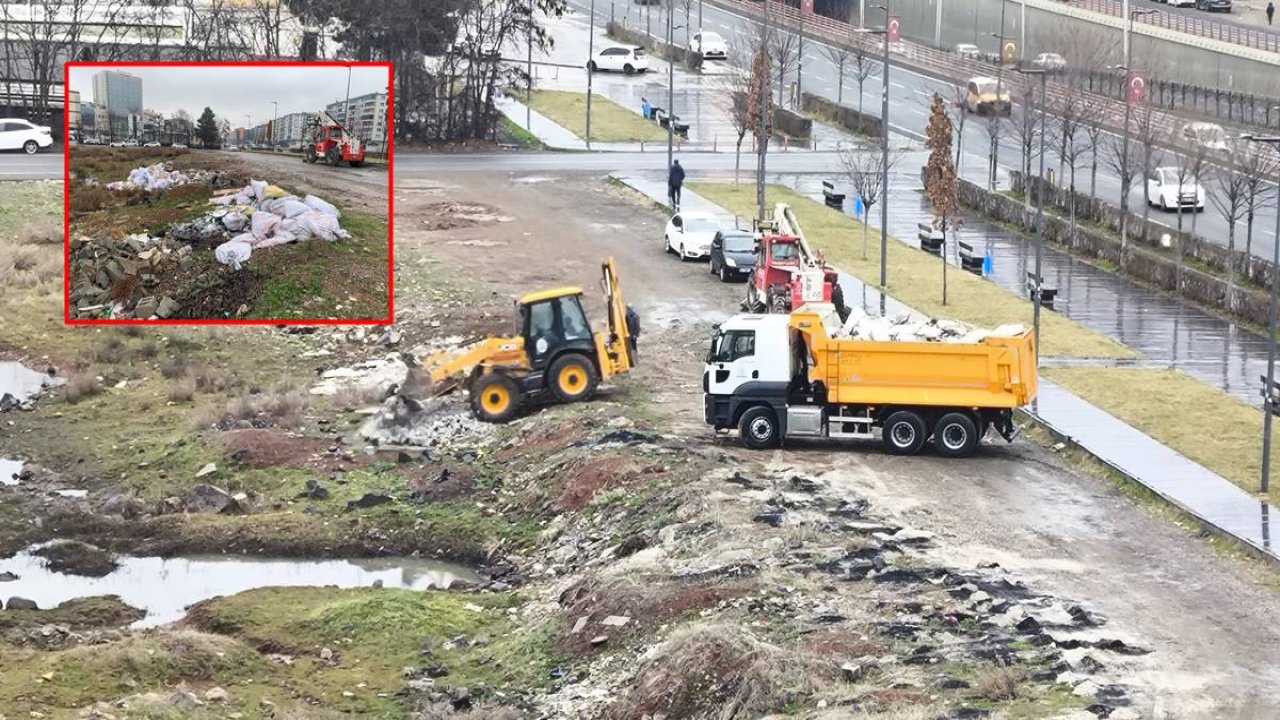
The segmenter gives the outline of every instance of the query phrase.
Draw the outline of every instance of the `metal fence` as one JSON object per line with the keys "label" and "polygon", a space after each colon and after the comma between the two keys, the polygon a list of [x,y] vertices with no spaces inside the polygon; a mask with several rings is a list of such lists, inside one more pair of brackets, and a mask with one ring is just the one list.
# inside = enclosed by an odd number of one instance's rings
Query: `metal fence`
{"label": "metal fence", "polygon": [[[1178,13],[1158,11],[1152,14],[1139,15],[1134,18],[1135,22],[1252,48],[1273,52],[1280,52],[1280,34],[1261,29],[1256,29]],[[1123,5],[1121,0],[1071,0],[1071,4],[1088,10],[1118,17],[1123,17]]]}
{"label": "metal fence", "polygon": [[[1147,102],[1161,108],[1209,116],[1232,123],[1267,129],[1280,129],[1280,98],[1261,96],[1164,80],[1150,79],[1147,88]],[[1080,73],[1082,86],[1093,92],[1104,95],[1119,102],[1123,101],[1125,86],[1123,74],[1098,71]]]}

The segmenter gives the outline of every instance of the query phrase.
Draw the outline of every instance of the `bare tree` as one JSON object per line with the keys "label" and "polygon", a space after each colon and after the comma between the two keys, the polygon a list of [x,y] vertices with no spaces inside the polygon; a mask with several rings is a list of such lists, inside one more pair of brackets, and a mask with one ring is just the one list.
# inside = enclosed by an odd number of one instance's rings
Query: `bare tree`
{"label": "bare tree", "polygon": [[1003,135],[1006,117],[994,113],[986,116],[984,126],[988,139],[991,151],[988,156],[988,164],[987,171],[990,189],[995,190],[996,164],[995,148]]}
{"label": "bare tree", "polygon": [[[1178,239],[1176,284],[1179,292],[1181,288],[1185,256],[1185,248],[1182,239],[1184,224],[1184,208],[1182,197],[1185,188],[1198,188],[1197,197],[1201,191],[1207,193],[1207,189],[1200,185],[1207,159],[1207,149],[1198,144],[1176,155],[1175,173],[1178,184],[1178,202],[1176,202]],[[1192,229],[1190,234],[1195,235],[1195,227],[1199,209],[1193,204]]]}
{"label": "bare tree", "polygon": [[1082,135],[1086,133],[1091,123],[1096,123],[1097,118],[1087,100],[1082,99],[1080,94],[1072,92],[1068,94],[1058,109],[1058,118],[1055,129],[1056,136],[1055,141],[1059,144],[1060,167],[1059,175],[1067,175],[1070,226],[1073,237],[1077,226],[1077,200],[1076,175],[1086,152],[1096,161],[1095,147],[1090,143],[1082,142]]}
{"label": "bare tree", "polygon": [[876,54],[867,36],[861,33],[855,33],[851,38],[850,50],[852,75],[858,81],[858,112],[863,112],[864,85],[867,80],[873,77],[879,77],[883,68],[883,64]]}
{"label": "bare tree", "polygon": [[846,66],[849,62],[851,57],[851,50],[846,44],[840,43],[834,43],[827,45],[822,45],[824,52],[831,63],[836,66],[838,78],[837,87],[837,105],[842,104],[843,100],[843,91]]}
{"label": "bare tree", "polygon": [[776,27],[770,27],[768,43],[769,52],[776,74],[778,86],[778,105],[783,106],[787,105],[784,95],[787,88],[786,77],[791,70],[798,57],[798,36],[786,30]]}
{"label": "bare tree", "polygon": [[1252,249],[1252,238],[1255,219],[1258,210],[1275,205],[1275,188],[1270,181],[1275,176],[1276,166],[1274,155],[1270,149],[1261,147],[1258,143],[1251,143],[1242,148],[1235,158],[1238,169],[1245,177],[1246,183],[1246,256],[1251,255]]}
{"label": "bare tree", "polygon": [[[1026,75],[1019,89],[1021,96],[1021,122],[1011,122],[1012,134],[1018,143],[1021,154],[1021,163],[1020,170],[1030,188],[1033,161],[1038,157],[1040,145],[1038,141],[1042,131],[1040,119],[1040,98],[1038,92],[1038,76]],[[1030,207],[1031,192],[1024,194],[1025,207]]]}
{"label": "bare tree", "polygon": [[1216,192],[1210,194],[1210,200],[1218,208],[1227,224],[1227,311],[1235,311],[1235,272],[1237,263],[1235,242],[1236,238],[1236,224],[1246,213],[1248,180],[1245,174],[1224,165],[1214,167],[1212,179]]}
{"label": "bare tree", "polygon": [[757,26],[758,32],[753,42],[752,63],[750,78],[750,91],[747,98],[748,113],[751,119],[751,131],[755,134],[757,158],[756,188],[757,194],[757,217],[761,220],[765,219],[765,164],[769,139],[772,133],[773,118],[772,95],[770,85],[772,69],[769,47],[768,15],[766,10],[765,21]]}
{"label": "bare tree", "polygon": [[752,90],[752,70],[753,48],[749,43],[739,40],[740,35],[736,34],[728,40],[729,47],[729,71],[717,77],[716,83],[720,91],[717,95],[736,134],[734,185],[739,183],[742,144],[747,133],[755,129],[755,118],[752,112],[750,97]]}
{"label": "bare tree", "polygon": [[880,202],[884,176],[891,171],[906,153],[901,149],[891,149],[887,163],[880,148],[841,142],[837,149],[838,154],[855,192],[862,200],[865,216],[858,219],[863,222],[863,240],[862,259],[867,259],[869,250],[869,234],[867,221],[873,207]]}
{"label": "bare tree", "polygon": [[[1160,162],[1163,153],[1156,144],[1164,139],[1156,121],[1156,115],[1154,109],[1149,105],[1144,104],[1137,112],[1135,131],[1135,136],[1141,148],[1142,170],[1142,185],[1145,193],[1146,179]],[[1151,204],[1144,201],[1143,208],[1143,223],[1142,228],[1144,243],[1147,239]]]}
{"label": "bare tree", "polygon": [[957,214],[959,205],[957,180],[951,152],[953,129],[942,97],[935,93],[933,99],[926,135],[926,144],[930,152],[927,166],[925,193],[932,205],[935,216],[934,225],[943,232],[942,261],[942,305],[947,305],[947,255],[945,238],[949,223]]}
{"label": "bare tree", "polygon": [[1137,149],[1129,147],[1132,143],[1121,136],[1107,135],[1101,158],[1104,165],[1113,172],[1120,184],[1120,204],[1121,254],[1127,253],[1127,230],[1129,199],[1136,179],[1143,171],[1140,154]]}

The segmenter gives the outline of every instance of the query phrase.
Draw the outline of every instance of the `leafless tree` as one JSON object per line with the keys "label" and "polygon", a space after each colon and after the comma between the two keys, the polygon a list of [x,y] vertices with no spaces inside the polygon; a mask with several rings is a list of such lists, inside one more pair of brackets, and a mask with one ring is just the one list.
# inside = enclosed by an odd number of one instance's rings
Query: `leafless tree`
{"label": "leafless tree", "polygon": [[251,25],[254,36],[253,47],[269,58],[281,57],[281,29],[288,16],[283,7],[283,0],[252,0],[251,4],[247,9],[247,14],[252,21]]}
{"label": "leafless tree", "polygon": [[837,104],[843,104],[843,92],[846,67],[850,60],[851,52],[849,46],[843,43],[833,43],[822,47],[824,52],[831,63],[836,66],[838,78],[837,87]]}
{"label": "leafless tree", "polygon": [[[1199,144],[1175,155],[1175,173],[1178,184],[1179,201],[1176,205],[1178,238],[1177,247],[1177,271],[1176,282],[1179,292],[1181,288],[1185,256],[1185,248],[1182,239],[1184,227],[1184,211],[1181,196],[1184,188],[1199,187],[1207,196],[1208,188],[1201,185],[1204,170],[1207,166],[1208,150]],[[1193,205],[1192,226],[1191,234],[1195,235],[1195,226],[1199,211]]]}
{"label": "leafless tree", "polygon": [[1135,136],[1141,148],[1142,170],[1142,185],[1144,189],[1143,218],[1142,232],[1144,241],[1147,241],[1147,230],[1149,222],[1151,204],[1145,201],[1145,189],[1146,179],[1160,162],[1163,154],[1157,143],[1165,139],[1156,122],[1156,113],[1152,107],[1145,104],[1134,111],[1136,121],[1135,128]]}
{"label": "leafless tree", "polygon": [[1106,137],[1101,159],[1104,165],[1113,173],[1120,183],[1120,214],[1121,248],[1122,258],[1127,249],[1127,228],[1129,212],[1129,198],[1137,178],[1143,175],[1143,166],[1140,152],[1135,140],[1131,137],[1108,135]]}
{"label": "leafless tree", "polygon": [[786,106],[785,94],[788,87],[786,80],[787,75],[792,69],[798,57],[798,36],[784,29],[773,26],[769,32],[768,48],[775,71],[778,87],[778,106]]}
{"label": "leafless tree", "polygon": [[1086,153],[1095,158],[1096,154],[1093,144],[1082,142],[1082,135],[1086,133],[1090,123],[1096,122],[1096,116],[1092,114],[1090,104],[1079,93],[1069,93],[1058,109],[1058,115],[1055,125],[1055,141],[1059,146],[1060,165],[1059,176],[1067,175],[1070,225],[1072,235],[1076,231],[1077,213],[1076,174]]}
{"label": "leafless tree", "polygon": [[1225,165],[1214,166],[1212,182],[1216,192],[1210,193],[1210,201],[1218,208],[1227,224],[1227,311],[1235,311],[1235,272],[1237,264],[1236,251],[1236,225],[1244,216],[1247,206],[1248,179],[1245,174]]}
{"label": "leafless tree", "polygon": [[851,73],[858,83],[858,112],[863,112],[864,85],[867,80],[873,77],[879,77],[883,69],[883,63],[877,55],[869,37],[862,33],[854,33],[851,39],[850,52],[850,61]]}
{"label": "leafless tree", "polygon": [[1004,135],[1007,118],[994,113],[985,117],[984,129],[986,133],[991,151],[988,156],[988,164],[987,171],[990,189],[995,190],[996,164],[995,149],[1000,139]]}
{"label": "leafless tree", "polygon": [[1276,159],[1271,149],[1262,147],[1255,142],[1241,148],[1235,159],[1239,170],[1246,178],[1246,256],[1251,255],[1252,249],[1252,238],[1255,219],[1258,210],[1275,205],[1275,186],[1270,182],[1276,171]]}
{"label": "leafless tree", "polygon": [[863,245],[862,256],[864,260],[868,258],[869,240],[867,220],[873,207],[882,200],[883,180],[886,174],[890,173],[906,152],[902,148],[891,149],[886,163],[882,150],[877,147],[841,142],[836,149],[855,193],[862,199],[865,215],[858,220],[863,221]]}
{"label": "leafless tree", "polygon": [[[1038,156],[1040,148],[1039,140],[1042,130],[1038,76],[1030,75],[1024,77],[1023,81],[1018,89],[1021,95],[1021,121],[1010,123],[1012,133],[1019,146],[1021,153],[1021,164],[1020,169],[1030,188],[1033,163]],[[1030,207],[1031,192],[1024,194],[1025,206]]]}
{"label": "leafless tree", "polygon": [[718,76],[716,82],[718,91],[717,96],[736,134],[734,185],[739,183],[742,144],[747,133],[754,130],[754,119],[749,98],[752,90],[752,63],[754,49],[750,43],[739,39],[743,35],[735,34],[726,42],[729,46],[729,65],[728,72]]}

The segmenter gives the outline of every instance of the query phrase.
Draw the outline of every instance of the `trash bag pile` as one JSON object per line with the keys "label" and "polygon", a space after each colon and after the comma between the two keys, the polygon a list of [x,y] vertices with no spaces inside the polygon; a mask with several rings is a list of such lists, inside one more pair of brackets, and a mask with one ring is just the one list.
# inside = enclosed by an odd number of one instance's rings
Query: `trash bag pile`
{"label": "trash bag pile", "polygon": [[1006,324],[991,330],[976,328],[959,321],[924,318],[905,313],[890,317],[870,317],[861,307],[852,307],[846,321],[833,333],[833,337],[875,341],[932,342],[975,344],[988,337],[1015,337],[1025,332],[1025,326],[1018,324]]}
{"label": "trash bag pile", "polygon": [[178,309],[178,302],[154,290],[163,276],[194,263],[191,247],[163,236],[151,236],[145,233],[136,233],[117,240],[101,239],[79,236],[70,242],[70,261],[76,281],[70,291],[71,315],[78,318],[133,318],[172,317]]}
{"label": "trash bag pile", "polygon": [[300,198],[264,181],[252,180],[244,188],[223,192],[209,201],[213,204],[225,206],[210,213],[207,217],[216,218],[227,231],[239,233],[214,249],[219,262],[238,270],[254,250],[315,238],[331,241],[350,237],[349,233],[339,225],[340,212],[335,206],[316,196],[310,195]]}
{"label": "trash bag pile", "polygon": [[139,188],[151,191],[159,191],[190,183],[212,183],[216,173],[204,170],[184,171],[174,170],[172,162],[163,162],[150,166],[136,168],[130,172],[126,180],[107,183],[106,188],[113,190],[122,190]]}

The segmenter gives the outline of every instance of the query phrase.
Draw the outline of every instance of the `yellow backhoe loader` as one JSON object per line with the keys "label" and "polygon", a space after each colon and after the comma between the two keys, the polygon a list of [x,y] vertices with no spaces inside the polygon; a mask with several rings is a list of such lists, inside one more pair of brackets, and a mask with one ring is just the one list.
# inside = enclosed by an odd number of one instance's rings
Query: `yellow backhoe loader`
{"label": "yellow backhoe loader", "polygon": [[430,355],[420,362],[409,355],[404,356],[410,370],[398,393],[412,403],[428,397],[437,397],[466,386],[472,413],[480,420],[497,423],[510,421],[526,403],[547,400],[566,403],[585,400],[593,395],[599,382],[630,370],[635,364],[639,325],[638,316],[624,303],[612,257],[603,260],[601,285],[607,303],[607,329],[594,333],[583,307],[581,288],[565,287],[525,295],[516,302],[520,335],[509,337],[490,337]]}

